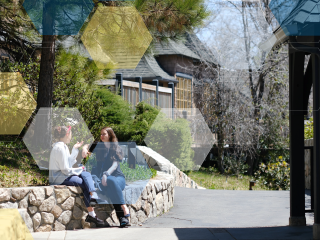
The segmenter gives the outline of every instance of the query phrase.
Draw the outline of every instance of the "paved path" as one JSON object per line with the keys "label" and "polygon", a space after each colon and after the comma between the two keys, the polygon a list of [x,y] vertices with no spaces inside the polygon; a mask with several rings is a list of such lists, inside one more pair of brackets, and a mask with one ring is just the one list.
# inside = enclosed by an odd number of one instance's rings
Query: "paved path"
{"label": "paved path", "polygon": [[[148,219],[143,225],[143,227],[161,228],[165,227],[218,227],[222,228],[231,227],[254,227],[277,226],[284,226],[288,225],[290,212],[289,191],[253,191],[203,190],[175,187],[175,194],[174,207],[167,213],[160,217]],[[313,225],[313,213],[307,214],[307,224]],[[310,196],[306,194],[306,208],[310,208]]]}
{"label": "paved path", "polygon": [[[288,227],[289,217],[289,191],[243,191],[205,190],[189,189],[176,187],[174,207],[167,213],[159,217],[150,219],[141,226],[131,227],[123,229],[117,228],[93,229],[44,233],[33,233],[34,240],[70,240],[74,239],[81,240],[89,239],[96,240],[105,239],[109,240],[118,239],[160,240],[164,239],[169,240],[204,240],[208,239],[233,240],[265,240],[269,239],[298,240],[312,239],[312,230],[313,218],[312,214],[307,214],[307,227]],[[306,193],[306,206],[310,207],[310,197]]]}

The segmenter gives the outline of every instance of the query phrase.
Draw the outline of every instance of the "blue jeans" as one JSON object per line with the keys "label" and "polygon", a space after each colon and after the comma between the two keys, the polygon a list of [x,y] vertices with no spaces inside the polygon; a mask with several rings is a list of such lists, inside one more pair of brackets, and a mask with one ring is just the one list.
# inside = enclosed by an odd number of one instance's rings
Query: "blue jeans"
{"label": "blue jeans", "polygon": [[[91,198],[90,193],[90,192],[95,191],[95,190],[92,179],[91,174],[87,172],[83,172],[80,176],[74,175],[67,178],[64,181],[61,185],[72,186],[78,186],[82,189],[84,197],[84,202],[86,207],[87,207],[91,206],[89,204]],[[91,180],[90,182],[90,178],[91,176]],[[87,182],[88,184],[88,185],[86,184]]]}
{"label": "blue jeans", "polygon": [[111,176],[107,177],[107,186],[100,185],[103,192],[106,192],[106,194],[110,199],[112,202],[112,204],[117,204],[124,205],[125,203],[122,192],[124,190],[125,186],[125,178],[122,176],[117,176],[117,177],[110,175]]}

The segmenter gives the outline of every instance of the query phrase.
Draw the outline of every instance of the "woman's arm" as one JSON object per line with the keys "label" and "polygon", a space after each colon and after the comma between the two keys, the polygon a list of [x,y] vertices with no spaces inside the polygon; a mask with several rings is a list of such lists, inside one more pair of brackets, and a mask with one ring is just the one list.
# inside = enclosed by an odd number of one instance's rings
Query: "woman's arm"
{"label": "woman's arm", "polygon": [[[75,168],[70,167],[69,162],[66,151],[61,148],[57,148],[54,155],[54,161],[56,161],[58,165],[59,169],[56,170],[59,170],[64,174],[68,176],[75,175],[80,175],[83,170],[83,167]],[[70,158],[72,156],[71,154]]]}
{"label": "woman's arm", "polygon": [[79,151],[78,149],[74,148],[73,147],[71,154],[68,158],[69,164],[70,164],[69,167],[72,167],[77,161],[76,159],[78,155]]}
{"label": "woman's arm", "polygon": [[82,149],[82,157],[85,158],[89,155],[88,154],[92,153],[95,148],[97,144],[95,141],[93,144],[89,145],[90,144],[85,144]]}
{"label": "woman's arm", "polygon": [[112,166],[106,171],[102,173],[104,174],[110,175],[117,169],[119,162],[117,161],[113,161],[113,162]]}

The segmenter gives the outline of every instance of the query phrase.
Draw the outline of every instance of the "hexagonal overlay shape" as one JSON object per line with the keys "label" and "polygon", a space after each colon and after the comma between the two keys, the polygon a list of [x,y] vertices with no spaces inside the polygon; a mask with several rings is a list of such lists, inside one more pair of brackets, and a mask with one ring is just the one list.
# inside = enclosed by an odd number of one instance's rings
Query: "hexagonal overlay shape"
{"label": "hexagonal overlay shape", "polygon": [[28,14],[34,25],[41,35],[76,35],[84,23],[94,6],[93,0],[71,0],[73,1],[65,0],[24,0],[23,6]]}
{"label": "hexagonal overlay shape", "polygon": [[[121,170],[125,177],[126,186],[124,190],[123,189],[124,200],[126,204],[135,204],[152,176],[152,173],[144,157],[134,142],[110,142],[112,143],[96,142],[91,154],[86,163],[86,168],[92,175],[94,179],[96,176],[101,179],[103,172],[108,170],[112,165],[114,161],[118,161]],[[118,198],[116,192],[109,187],[105,188],[100,183],[100,189],[98,189],[97,193],[100,199],[97,203],[111,204],[122,204]],[[116,179],[112,175],[107,178],[107,186],[113,185],[112,181]],[[117,175],[120,171],[115,170],[113,175]]]}
{"label": "hexagonal overlay shape", "polygon": [[25,218],[24,215],[26,214],[26,210],[22,209],[0,209],[0,225],[1,239],[18,239],[33,240],[33,238],[25,222]]}
{"label": "hexagonal overlay shape", "polygon": [[108,67],[110,63],[116,64],[117,68],[130,69],[134,69],[136,67],[152,40],[152,37],[149,32],[137,10],[133,7],[113,7],[100,6],[97,9],[85,30],[81,39],[93,59],[98,67],[98,68],[103,69]]}
{"label": "hexagonal overlay shape", "polygon": [[[273,32],[271,26],[266,21],[264,15],[259,8],[239,7],[240,8],[232,7],[227,7],[222,9],[210,24],[210,30],[205,34],[206,41],[210,43],[215,49],[216,55],[221,66],[228,69],[259,69],[261,66],[276,40],[273,36]],[[243,24],[243,17],[246,21],[246,24]]]}
{"label": "hexagonal overlay shape", "polygon": [[36,107],[36,103],[20,73],[15,73],[12,72],[8,73],[0,73],[0,107],[1,111],[0,126],[0,135],[19,135],[32,113]]}
{"label": "hexagonal overlay shape", "polygon": [[196,108],[191,108],[183,110],[179,109],[166,108],[161,110],[149,130],[144,140],[147,146],[167,159],[181,170],[199,170],[207,155],[215,142],[214,136],[211,132],[200,111]]}
{"label": "hexagonal overlay shape", "polygon": [[320,30],[318,26],[320,19],[320,1],[318,0],[309,1],[293,0],[273,0],[269,3],[269,7],[280,25],[282,29],[287,36],[320,36]]}
{"label": "hexagonal overlay shape", "polygon": [[[72,136],[70,143],[68,145],[69,149],[71,150],[75,143],[78,142],[84,141],[85,144],[91,144],[94,139],[86,124],[78,110],[74,108],[40,108],[38,112],[34,118],[23,139],[23,141],[33,157],[40,169],[45,170],[58,170],[56,169],[49,169],[49,163],[50,155],[52,148],[59,140],[54,138],[54,129],[59,126],[71,126]],[[72,163],[73,167],[78,167],[76,163]]]}

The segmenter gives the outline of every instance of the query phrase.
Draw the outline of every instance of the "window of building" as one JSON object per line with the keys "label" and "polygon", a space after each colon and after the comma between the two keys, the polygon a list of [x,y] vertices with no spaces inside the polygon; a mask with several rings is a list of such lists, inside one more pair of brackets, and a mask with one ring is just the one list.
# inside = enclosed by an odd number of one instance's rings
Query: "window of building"
{"label": "window of building", "polygon": [[176,86],[176,107],[179,109],[187,109],[192,107],[191,91],[192,89],[191,85],[192,83],[191,79],[184,78],[180,77],[176,77],[179,82]]}

